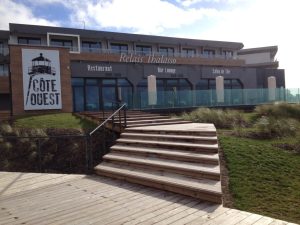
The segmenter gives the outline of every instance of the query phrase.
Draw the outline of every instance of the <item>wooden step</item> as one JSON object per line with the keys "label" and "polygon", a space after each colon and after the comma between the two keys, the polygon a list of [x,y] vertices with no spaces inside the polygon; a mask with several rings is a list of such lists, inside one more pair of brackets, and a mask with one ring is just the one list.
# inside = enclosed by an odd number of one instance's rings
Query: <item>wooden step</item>
{"label": "wooden step", "polygon": [[113,153],[109,153],[102,158],[106,162],[110,162],[119,163],[123,165],[128,165],[141,168],[145,168],[153,170],[162,170],[172,172],[189,176],[196,178],[203,178],[215,180],[220,180],[220,171],[218,165],[207,165],[188,163],[183,163],[178,161],[170,160],[164,160],[156,158],[143,157],[139,157],[135,156],[136,157],[120,155]]}
{"label": "wooden step", "polygon": [[139,119],[131,121],[128,121],[128,124],[138,124],[142,123],[146,124],[147,123],[152,123],[167,122],[173,122],[182,121],[181,119],[169,118],[156,119],[152,118],[147,118],[149,119],[143,119],[145,120]]}
{"label": "wooden step", "polygon": [[95,171],[97,174],[120,179],[135,183],[157,188],[173,192],[182,194],[209,201],[217,203],[222,203],[222,194],[220,184],[220,182],[216,183],[216,185],[213,185],[204,179],[195,181],[191,179],[190,181],[176,177],[169,176],[165,176],[162,174],[152,172],[137,170],[133,168],[119,168],[112,164],[107,163],[103,163],[95,167]]}
{"label": "wooden step", "polygon": [[125,132],[121,134],[122,139],[123,138],[131,138],[136,139],[151,140],[170,141],[176,141],[192,143],[207,143],[216,144],[217,142],[217,137],[215,136],[210,137],[204,136],[200,136],[182,135],[178,135],[162,134],[158,134],[138,133],[133,133]]}
{"label": "wooden step", "polygon": [[158,141],[148,140],[130,139],[120,138],[115,142],[130,145],[148,147],[152,146],[160,148],[170,148],[180,150],[187,150],[200,152],[217,153],[218,151],[218,144],[200,144],[190,143],[176,142]]}
{"label": "wooden step", "polygon": [[191,123],[188,121],[171,121],[167,122],[163,122],[149,123],[144,123],[130,124],[126,126],[128,127],[137,127],[152,126],[168,125],[178,124],[182,124]]}
{"label": "wooden step", "polygon": [[129,156],[145,156],[149,157],[154,156],[158,158],[174,160],[180,160],[184,162],[195,162],[199,163],[208,164],[218,165],[219,161],[218,154],[205,154],[183,151],[184,150],[164,149],[150,148],[142,147],[126,146],[120,145],[118,144],[111,147],[111,152],[115,152],[121,154],[123,154]]}
{"label": "wooden step", "polygon": [[[133,116],[131,117],[127,117],[126,120],[129,121],[141,120],[154,119],[166,119],[171,118],[167,116],[163,116],[157,115],[158,116],[152,115],[148,115],[150,116],[145,115],[144,116],[138,117]],[[120,117],[116,117],[115,120],[117,121],[119,118]],[[123,121],[124,119],[122,116],[121,120]]]}
{"label": "wooden step", "polygon": [[[160,127],[144,127],[146,128],[140,127],[129,127],[125,129],[126,134],[127,133],[129,132],[132,133],[139,133],[156,134],[160,134],[177,135],[203,136],[209,137],[213,136],[213,137],[217,136],[216,130],[215,128],[199,130],[183,129],[178,129],[174,128],[166,130],[167,129],[160,129]],[[178,126],[171,124],[168,125],[170,126],[174,126],[178,127]],[[186,123],[186,125],[192,124],[194,123]]]}

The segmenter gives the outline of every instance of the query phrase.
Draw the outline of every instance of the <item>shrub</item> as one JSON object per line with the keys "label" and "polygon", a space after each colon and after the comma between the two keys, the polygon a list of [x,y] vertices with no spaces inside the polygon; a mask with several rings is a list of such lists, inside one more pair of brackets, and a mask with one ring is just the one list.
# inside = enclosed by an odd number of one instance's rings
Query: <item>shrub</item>
{"label": "shrub", "polygon": [[9,135],[13,133],[13,129],[12,128],[9,124],[5,123],[4,123],[0,125],[0,134]]}
{"label": "shrub", "polygon": [[232,128],[238,126],[247,126],[247,122],[245,120],[243,116],[239,111],[230,110],[222,111],[224,110],[219,110],[204,108],[200,108],[190,113],[184,113],[181,117],[185,120],[189,120],[193,122],[202,123],[213,123],[216,127],[217,128]]}
{"label": "shrub", "polygon": [[280,119],[272,117],[262,116],[264,117],[259,118],[254,125],[256,132],[252,134],[257,137],[260,138],[286,137],[289,136],[293,136],[296,134],[297,130],[297,126],[298,122],[296,120],[292,119]]}
{"label": "shrub", "polygon": [[258,117],[265,116],[271,116],[277,118],[293,118],[299,120],[300,120],[300,105],[294,104],[282,103],[278,103],[280,104],[266,105],[257,106],[254,111],[256,112]]}

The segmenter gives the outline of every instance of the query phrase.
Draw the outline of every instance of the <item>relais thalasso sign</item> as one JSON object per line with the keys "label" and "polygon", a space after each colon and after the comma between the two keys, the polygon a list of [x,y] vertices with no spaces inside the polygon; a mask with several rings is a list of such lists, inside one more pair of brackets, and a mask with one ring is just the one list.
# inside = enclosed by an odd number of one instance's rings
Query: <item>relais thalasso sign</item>
{"label": "relais thalasso sign", "polygon": [[158,56],[154,54],[151,54],[147,56],[137,55],[132,53],[130,54],[121,53],[119,61],[121,62],[130,63],[140,63],[159,64],[176,64],[176,58],[172,57],[167,57],[163,55],[160,55]]}
{"label": "relais thalasso sign", "polygon": [[23,78],[24,107],[25,110],[39,110],[58,109],[62,109],[61,96],[61,87],[60,72],[59,51],[55,50],[26,49],[25,49],[22,49]]}

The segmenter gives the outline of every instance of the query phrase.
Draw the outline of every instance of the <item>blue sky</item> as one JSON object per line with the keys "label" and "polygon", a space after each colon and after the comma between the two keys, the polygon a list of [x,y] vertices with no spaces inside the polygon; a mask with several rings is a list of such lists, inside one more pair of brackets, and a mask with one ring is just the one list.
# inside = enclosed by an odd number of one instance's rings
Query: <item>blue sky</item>
{"label": "blue sky", "polygon": [[300,45],[296,44],[300,41],[300,35],[297,29],[300,16],[298,10],[300,6],[300,0],[180,0],[0,0],[0,29],[8,29],[8,22],[82,28],[90,29],[136,33],[172,36],[190,38],[226,41],[235,41],[244,43],[245,48],[278,45],[279,49],[277,56],[280,64],[280,68],[284,68],[286,72],[286,86],[291,88],[296,87],[300,88],[300,75],[298,65],[298,56],[300,52]]}

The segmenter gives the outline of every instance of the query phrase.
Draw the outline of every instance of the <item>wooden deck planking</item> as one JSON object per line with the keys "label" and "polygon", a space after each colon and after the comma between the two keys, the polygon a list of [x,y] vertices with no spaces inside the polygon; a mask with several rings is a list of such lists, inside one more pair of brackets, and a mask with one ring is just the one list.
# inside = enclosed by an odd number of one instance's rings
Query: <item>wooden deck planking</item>
{"label": "wooden deck planking", "polygon": [[0,224],[58,224],[142,224],[173,224],[177,225],[184,224],[222,224],[226,225],[235,224],[245,225],[249,224],[258,225],[293,225],[291,223],[259,215],[223,207],[219,205],[203,201],[189,197],[139,185],[132,184],[122,181],[102,177],[78,175],[19,173],[0,172]]}
{"label": "wooden deck planking", "polygon": [[[84,215],[88,217],[88,222],[90,223],[94,223],[98,221],[105,224],[108,222],[106,220],[111,221],[117,218],[118,216],[123,215],[130,209],[134,210],[139,209],[141,203],[142,204],[146,204],[150,201],[151,201],[153,196],[147,196],[149,195],[151,191],[147,189],[144,193],[140,193],[136,195],[133,197],[126,198],[126,194],[120,201],[112,202],[105,204],[104,209],[99,212],[99,209],[95,208],[90,210],[84,214]],[[55,223],[58,224],[65,224],[67,223],[76,224],[82,220],[86,220],[85,218],[81,218],[80,219],[81,215],[77,215],[79,216],[74,218],[74,217],[70,218],[69,216],[66,220],[61,221],[61,223]],[[159,193],[155,193],[154,197],[159,197],[163,194]],[[127,200],[130,199],[130,201]]]}

